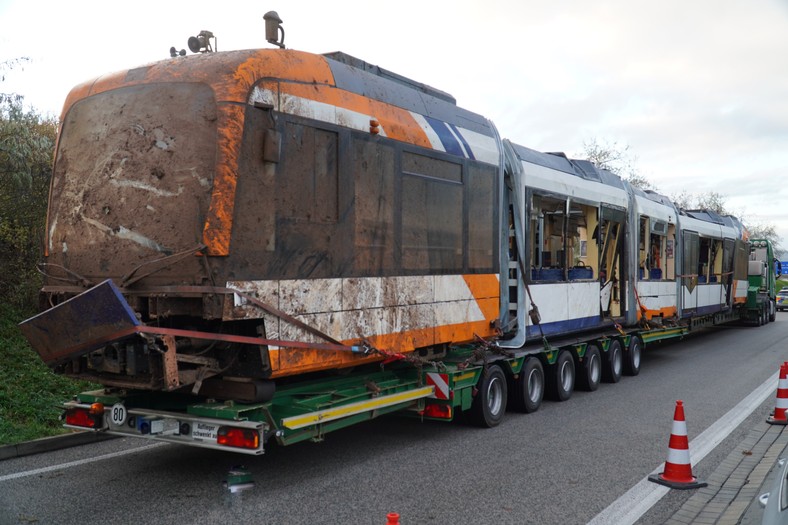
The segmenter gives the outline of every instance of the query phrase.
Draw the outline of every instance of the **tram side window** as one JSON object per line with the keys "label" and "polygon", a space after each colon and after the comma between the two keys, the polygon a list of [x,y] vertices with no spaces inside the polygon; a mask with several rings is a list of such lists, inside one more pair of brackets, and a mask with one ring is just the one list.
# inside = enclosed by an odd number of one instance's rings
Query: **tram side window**
{"label": "tram side window", "polygon": [[354,264],[360,273],[370,272],[375,275],[395,268],[395,187],[394,164],[395,153],[393,148],[382,143],[362,140],[356,140],[353,144],[352,161],[355,192],[355,251]]}
{"label": "tram side window", "polygon": [[723,272],[723,241],[719,239],[711,240],[710,256],[709,259],[709,266],[708,283],[715,283],[721,281]]}
{"label": "tram side window", "polygon": [[748,278],[748,271],[749,251],[747,243],[737,238],[734,242],[734,248],[735,252],[734,259],[734,268],[733,270],[734,274],[733,279],[739,281],[746,281]]}
{"label": "tram side window", "polygon": [[650,250],[651,244],[649,223],[650,221],[649,217],[641,216],[639,221],[638,240],[638,280],[648,279],[650,276]]}
{"label": "tram side window", "polygon": [[467,246],[469,271],[497,271],[496,240],[496,227],[497,175],[494,167],[470,165],[468,170],[467,207],[468,241]]}
{"label": "tram side window", "polygon": [[646,216],[640,216],[638,239],[639,252],[638,261],[638,280],[660,280],[671,277],[666,273],[669,268],[667,262],[668,255],[667,248],[667,234],[670,227],[666,222]]}
{"label": "tram side window", "polygon": [[410,153],[404,152],[402,156],[402,267],[407,270],[430,270],[438,272],[461,271],[463,266],[463,200],[462,165]]}
{"label": "tram side window", "polygon": [[698,233],[686,230],[682,232],[683,238],[683,249],[682,282],[683,286],[693,286],[693,281],[697,275],[697,270],[700,264],[700,254],[699,256],[700,246]]}
{"label": "tram side window", "polygon": [[648,270],[648,277],[652,280],[659,280],[665,277],[664,271],[665,263],[665,236],[651,233],[647,258]]}
{"label": "tram side window", "polygon": [[279,209],[281,216],[303,222],[331,224],[336,223],[338,218],[338,133],[291,122],[287,122],[285,130],[287,138],[283,158],[287,159],[287,177],[283,177],[278,197],[280,205]]}
{"label": "tram side window", "polygon": [[589,243],[589,226],[595,224],[597,211],[596,207],[586,205],[570,201],[567,223],[566,249],[568,270],[567,274],[570,281],[595,279],[595,268],[598,257],[596,246],[593,242]]}
{"label": "tram side window", "polygon": [[708,282],[708,276],[711,245],[711,240],[707,238],[700,238],[699,246],[697,272],[698,278],[698,283],[704,283]]}
{"label": "tram side window", "polygon": [[532,201],[530,220],[531,243],[532,247],[531,260],[531,279],[537,281],[561,281],[565,279],[566,258],[564,249],[566,230],[566,200],[548,196],[534,195]]}

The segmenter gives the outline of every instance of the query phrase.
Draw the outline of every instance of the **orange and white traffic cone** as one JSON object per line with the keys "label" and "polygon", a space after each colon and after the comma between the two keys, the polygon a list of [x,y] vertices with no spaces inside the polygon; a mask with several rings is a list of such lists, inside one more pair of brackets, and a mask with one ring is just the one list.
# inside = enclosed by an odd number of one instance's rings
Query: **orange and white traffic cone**
{"label": "orange and white traffic cone", "polygon": [[392,512],[387,514],[387,520],[386,525],[400,525],[400,515],[397,513]]}
{"label": "orange and white traffic cone", "polygon": [[669,442],[668,457],[662,474],[653,474],[648,477],[650,481],[676,489],[692,489],[707,486],[706,482],[700,481],[693,476],[690,463],[687,429],[684,412],[683,402],[679,399],[676,404],[672,429]]}
{"label": "orange and white traffic cone", "polygon": [[788,418],[785,413],[788,409],[788,363],[783,363],[780,368],[780,372],[779,376],[774,413],[767,418],[767,423],[771,424],[788,425]]}

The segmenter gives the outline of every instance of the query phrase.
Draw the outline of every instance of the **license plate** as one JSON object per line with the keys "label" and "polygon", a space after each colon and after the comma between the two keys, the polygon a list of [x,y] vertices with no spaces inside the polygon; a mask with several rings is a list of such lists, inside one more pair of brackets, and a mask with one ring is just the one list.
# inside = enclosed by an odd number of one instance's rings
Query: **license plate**
{"label": "license plate", "polygon": [[195,422],[192,427],[192,438],[199,441],[215,442],[217,441],[219,425],[210,424]]}

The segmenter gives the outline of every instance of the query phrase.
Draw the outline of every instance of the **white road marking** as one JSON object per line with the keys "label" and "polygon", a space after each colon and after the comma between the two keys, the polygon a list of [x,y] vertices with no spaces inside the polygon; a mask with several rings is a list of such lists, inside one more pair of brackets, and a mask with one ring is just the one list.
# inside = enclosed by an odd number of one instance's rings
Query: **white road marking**
{"label": "white road marking", "polygon": [[41,468],[17,473],[0,476],[0,482],[12,480],[25,477],[33,476],[53,471],[60,470],[104,460],[145,451],[154,448],[168,444],[166,443],[155,443],[137,448],[120,451],[103,455]]}
{"label": "white road marking", "polygon": [[[744,399],[689,443],[691,464],[699,462],[717,446],[757,408],[771,395],[775,393],[779,373],[775,373]],[[671,490],[667,487],[650,482],[647,475],[639,482],[591,520],[587,525],[632,525]],[[660,473],[664,468],[664,463],[653,470],[650,474]]]}

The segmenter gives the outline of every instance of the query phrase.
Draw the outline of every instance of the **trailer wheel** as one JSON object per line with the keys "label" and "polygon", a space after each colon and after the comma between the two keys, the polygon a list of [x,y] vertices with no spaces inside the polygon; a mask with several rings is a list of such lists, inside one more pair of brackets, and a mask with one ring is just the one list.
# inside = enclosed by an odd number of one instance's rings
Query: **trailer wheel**
{"label": "trailer wheel", "polygon": [[595,344],[589,344],[586,350],[580,373],[578,377],[579,384],[583,390],[590,391],[594,391],[598,389],[602,374],[602,364],[600,350]]}
{"label": "trailer wheel", "polygon": [[773,323],[776,319],[776,305],[775,300],[770,300],[770,306],[769,321]]}
{"label": "trailer wheel", "polygon": [[642,339],[638,336],[632,336],[629,345],[628,349],[624,357],[623,370],[626,375],[635,376],[639,374],[641,363],[641,356],[643,344]]}
{"label": "trailer wheel", "polygon": [[603,370],[603,378],[605,382],[612,383],[616,383],[621,379],[623,360],[621,344],[617,339],[612,340],[608,349],[606,365]]}
{"label": "trailer wheel", "polygon": [[511,404],[516,411],[527,413],[531,413],[538,410],[543,399],[545,387],[545,383],[544,370],[541,361],[535,357],[527,357],[518,378],[512,384],[512,388],[510,392]]}
{"label": "trailer wheel", "polygon": [[566,401],[571,397],[575,381],[575,371],[574,360],[570,352],[566,350],[560,351],[556,362],[548,377],[550,377],[550,389],[552,397],[558,401]]}
{"label": "trailer wheel", "polygon": [[502,420],[505,414],[507,398],[507,384],[506,377],[500,366],[492,364],[483,372],[478,385],[478,390],[469,411],[469,418],[472,423],[478,426],[490,428],[498,425]]}

